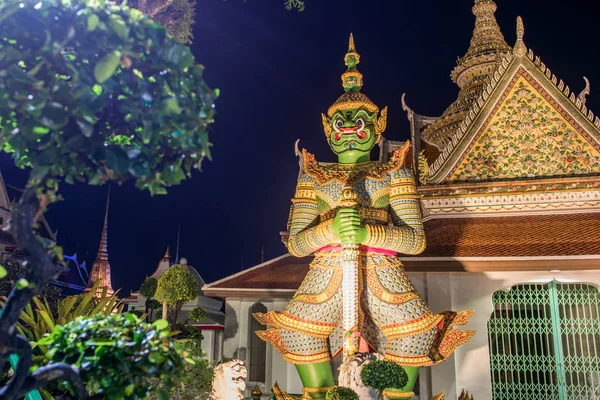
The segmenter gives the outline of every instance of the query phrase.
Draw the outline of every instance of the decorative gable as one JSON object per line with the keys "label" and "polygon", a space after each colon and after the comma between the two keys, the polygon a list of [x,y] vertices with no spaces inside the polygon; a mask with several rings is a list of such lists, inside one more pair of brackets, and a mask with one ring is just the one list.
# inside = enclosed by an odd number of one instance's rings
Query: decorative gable
{"label": "decorative gable", "polygon": [[489,113],[486,119],[459,161],[452,170],[447,181],[468,181],[565,176],[566,175],[586,175],[600,172],[600,143],[585,130],[545,89],[543,85],[521,66],[505,88],[503,93]]}

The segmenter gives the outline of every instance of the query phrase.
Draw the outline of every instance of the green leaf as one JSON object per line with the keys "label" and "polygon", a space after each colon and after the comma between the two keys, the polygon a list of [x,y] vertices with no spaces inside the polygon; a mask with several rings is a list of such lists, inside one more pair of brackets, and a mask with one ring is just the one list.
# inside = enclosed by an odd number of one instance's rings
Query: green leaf
{"label": "green leaf", "polygon": [[126,387],[124,391],[126,396],[130,396],[132,395],[135,388],[135,387],[134,383],[132,383]]}
{"label": "green leaf", "polygon": [[176,98],[172,97],[173,98],[169,98],[164,101],[166,108],[167,111],[174,114],[181,114],[182,110],[179,105],[178,101]]}
{"label": "green leaf", "polygon": [[163,330],[168,328],[169,327],[169,323],[165,320],[161,319],[157,320],[151,325],[157,330]]}
{"label": "green leaf", "polygon": [[96,95],[99,96],[101,95],[103,91],[102,86],[98,84],[94,84],[92,88],[92,92]]}
{"label": "green leaf", "polygon": [[0,265],[0,279],[5,278],[7,276],[8,272],[4,266],[2,265]]}
{"label": "green leaf", "polygon": [[18,280],[15,285],[18,290],[21,290],[26,288],[29,287],[30,284],[28,280],[24,278],[22,278]]}
{"label": "green leaf", "polygon": [[99,60],[94,69],[94,77],[98,83],[103,83],[109,79],[115,72],[120,62],[121,58],[121,52],[117,50],[114,50],[103,57]]}
{"label": "green leaf", "polygon": [[168,400],[170,399],[169,395],[166,391],[162,390],[159,390],[157,393],[159,400]]}
{"label": "green leaf", "polygon": [[87,21],[87,30],[91,32],[92,31],[94,31],[97,27],[100,21],[99,22],[99,18],[96,14],[92,14],[88,16]]}
{"label": "green leaf", "polygon": [[109,25],[110,27],[120,39],[124,41],[127,40],[128,34],[128,29],[126,24],[122,17],[118,14],[113,13],[109,15]]}

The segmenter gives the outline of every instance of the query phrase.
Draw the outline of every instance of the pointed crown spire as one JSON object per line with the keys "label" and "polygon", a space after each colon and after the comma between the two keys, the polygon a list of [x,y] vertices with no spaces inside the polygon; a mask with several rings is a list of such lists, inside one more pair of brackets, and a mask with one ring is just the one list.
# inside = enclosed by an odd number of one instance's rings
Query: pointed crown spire
{"label": "pointed crown spire", "polygon": [[346,92],[357,92],[361,90],[363,83],[363,75],[357,70],[357,66],[360,62],[360,55],[356,51],[354,43],[354,38],[352,33],[350,33],[348,50],[344,58],[344,62],[347,67],[347,71],[342,74],[342,86]]}
{"label": "pointed crown spire", "polygon": [[328,110],[327,114],[330,118],[338,111],[353,108],[363,108],[371,112],[379,112],[379,109],[367,96],[360,92],[363,85],[363,75],[355,68],[360,61],[360,56],[356,51],[354,43],[354,38],[351,32],[349,40],[348,50],[344,58],[345,65],[347,66],[347,70],[341,75],[342,85],[345,91]]}
{"label": "pointed crown spire", "polygon": [[105,210],[105,214],[103,227],[100,244],[97,258],[107,261],[108,260],[107,237],[107,229],[108,217],[110,197],[110,186],[109,184]]}

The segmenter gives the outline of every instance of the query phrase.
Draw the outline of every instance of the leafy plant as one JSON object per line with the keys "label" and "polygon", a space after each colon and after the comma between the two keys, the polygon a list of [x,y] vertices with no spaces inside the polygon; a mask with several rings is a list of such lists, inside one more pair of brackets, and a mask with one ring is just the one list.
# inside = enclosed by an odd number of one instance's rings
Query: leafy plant
{"label": "leafy plant", "polygon": [[[187,357],[193,360],[194,364],[186,364],[181,374],[182,385],[176,387],[168,390],[170,399],[177,400],[185,400],[206,399],[211,391],[211,386],[214,374],[213,365],[207,359],[200,346],[190,341],[181,341],[184,350],[187,354]],[[167,390],[160,381],[154,379],[150,382],[159,389]],[[159,397],[156,395],[150,395],[149,399],[153,400]]]}
{"label": "leafy plant", "polygon": [[364,385],[371,388],[376,389],[379,393],[379,398],[383,398],[383,391],[386,389],[399,389],[404,387],[408,381],[408,376],[405,370],[399,365],[393,362],[376,360],[369,363],[364,366],[361,372],[361,378]]}
{"label": "leafy plant", "polygon": [[158,282],[156,278],[152,277],[147,277],[142,284],[140,288],[140,294],[145,297],[145,313],[149,315],[149,303],[153,298],[155,294],[157,287]]}
{"label": "leafy plant", "polygon": [[[143,322],[133,314],[126,313],[107,316],[99,315],[89,318],[79,318],[63,326],[57,326],[53,333],[39,342],[48,348],[48,357],[50,361],[70,364],[78,368],[82,379],[91,391],[105,399],[135,399],[144,398],[152,391],[152,385],[146,380],[149,376],[159,378],[168,390],[180,383],[178,369],[184,367],[186,354],[181,346],[167,339],[169,332],[168,323],[161,319],[152,324]],[[193,363],[193,359],[186,359],[189,363]]]}
{"label": "leafy plant", "polygon": [[179,310],[183,304],[198,297],[199,292],[198,284],[195,278],[185,265],[174,265],[165,271],[158,281],[158,286],[155,295],[156,299],[163,303],[163,316],[166,312],[168,306],[172,309],[172,325],[175,326]]}
{"label": "leafy plant", "polygon": [[207,128],[213,117],[213,102],[218,92],[209,89],[202,79],[202,67],[195,64],[190,49],[176,42],[158,25],[137,10],[95,1],[88,4],[67,1],[51,0],[40,3],[36,0],[7,0],[3,6],[0,26],[3,38],[0,45],[0,145],[13,156],[18,167],[33,167],[30,184],[43,184],[54,191],[58,184],[54,177],[63,176],[68,184],[76,180],[99,184],[112,180],[120,182],[133,178],[139,188],[148,189],[153,193],[165,193],[165,187],[179,183],[194,168],[199,168],[202,159],[210,155]]}
{"label": "leafy plant", "polygon": [[28,255],[24,274],[11,291],[0,318],[0,371],[4,370],[9,355],[16,354],[22,357],[8,386],[0,387],[0,398],[11,400],[21,398],[30,391],[57,379],[69,381],[78,399],[86,398],[87,394],[76,369],[67,364],[57,362],[30,372],[32,350],[26,338],[15,332],[22,309],[53,279],[57,267],[63,260],[61,248],[34,235],[37,221],[49,204],[57,200],[59,178],[73,184],[75,180],[97,185],[110,181],[120,183],[133,179],[138,188],[147,189],[153,194],[166,193],[166,187],[177,184],[191,174],[192,169],[199,168],[204,157],[211,157],[207,130],[214,117],[214,101],[219,93],[208,88],[202,78],[202,67],[196,64],[189,48],[178,43],[159,26],[137,10],[110,2],[90,0],[4,0],[0,5],[0,150],[11,154],[18,168],[31,168],[26,189],[11,215],[10,230],[19,248]]}
{"label": "leafy plant", "polygon": [[197,307],[192,310],[189,314],[189,319],[194,322],[199,322],[207,318],[207,314],[205,310],[199,307]]}
{"label": "leafy plant", "polygon": [[[35,365],[42,366],[48,347],[40,344],[41,340],[58,326],[64,325],[81,317],[92,316],[98,314],[107,316],[113,313],[121,313],[124,304],[117,298],[117,293],[109,296],[105,287],[99,297],[94,297],[101,282],[97,282],[87,293],[58,300],[55,306],[57,310],[56,314],[52,313],[52,306],[47,298],[35,297],[32,304],[27,305],[19,317],[17,328],[19,333],[28,339],[34,350],[33,360]],[[5,305],[0,301],[1,306]]]}
{"label": "leafy plant", "polygon": [[344,387],[334,386],[326,393],[326,400],[359,400],[357,393],[353,390],[349,388]]}
{"label": "leafy plant", "polygon": [[146,301],[146,306],[148,310],[149,321],[152,321],[154,317],[153,318],[154,311],[162,307],[161,303],[154,299],[152,299]]}

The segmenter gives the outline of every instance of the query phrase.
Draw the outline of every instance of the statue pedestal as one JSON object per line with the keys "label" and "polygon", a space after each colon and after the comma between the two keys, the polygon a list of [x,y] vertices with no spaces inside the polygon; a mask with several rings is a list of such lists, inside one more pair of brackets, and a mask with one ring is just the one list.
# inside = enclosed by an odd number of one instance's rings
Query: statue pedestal
{"label": "statue pedestal", "polygon": [[384,390],[383,395],[384,393],[384,399],[386,395],[388,399],[409,399],[413,397],[415,395],[414,392],[395,391],[393,390]]}

